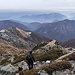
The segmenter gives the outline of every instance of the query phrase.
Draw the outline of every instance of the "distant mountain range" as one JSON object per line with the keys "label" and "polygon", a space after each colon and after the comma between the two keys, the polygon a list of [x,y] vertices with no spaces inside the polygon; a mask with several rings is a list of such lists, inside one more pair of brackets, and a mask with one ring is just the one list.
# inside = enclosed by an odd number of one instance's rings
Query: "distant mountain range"
{"label": "distant mountain range", "polygon": [[67,19],[67,15],[62,14],[58,12],[45,12],[47,13],[43,12],[38,12],[40,13],[36,12],[26,12],[28,13],[24,12],[0,12],[0,20],[14,20],[22,22],[29,22],[27,23],[35,22],[39,22],[43,23],[47,22],[45,23],[49,22],[53,22],[65,19]]}
{"label": "distant mountain range", "polygon": [[26,22],[30,22],[28,21],[33,22],[43,22],[41,23],[45,22],[43,23],[48,22],[52,22],[62,20],[66,19],[68,18],[64,15],[59,13],[52,13],[48,14],[44,14],[32,15],[26,15],[21,17],[22,20],[23,18]]}
{"label": "distant mountain range", "polygon": [[71,39],[71,40],[66,41],[60,44],[64,47],[70,47],[75,48],[75,39]]}
{"label": "distant mountain range", "polygon": [[55,39],[61,42],[69,40],[75,38],[75,20],[71,20],[65,19],[67,20],[64,20],[52,23],[43,23],[42,27],[36,30],[35,32],[38,33],[39,33],[39,34],[51,39]]}
{"label": "distant mountain range", "polygon": [[23,30],[29,31],[33,31],[35,34],[36,35],[40,34],[41,35],[44,37],[51,39],[55,39],[60,42],[63,42],[68,40],[73,39],[75,38],[75,20],[70,20],[66,19],[61,21],[50,23],[44,23],[34,22],[30,23],[27,25],[26,26],[22,24],[17,21],[8,20],[4,20],[0,21],[0,30],[9,28],[13,27],[17,27]]}
{"label": "distant mountain range", "polygon": [[0,20],[15,20],[23,23],[24,22],[29,22],[27,23],[36,22],[47,23],[54,22],[66,19],[75,20],[75,13],[71,12],[66,12],[65,14],[65,11],[61,13],[62,12],[32,12],[28,11],[30,12],[0,12]]}
{"label": "distant mountain range", "polygon": [[5,29],[12,27],[17,27],[24,30],[29,30],[27,29],[29,28],[24,25],[18,22],[16,22],[9,20],[4,20],[0,21],[0,30]]}
{"label": "distant mountain range", "polygon": [[41,26],[42,28],[42,24],[38,22],[33,22],[31,23],[27,24],[29,25],[25,25],[31,30],[29,31],[34,31],[40,28]]}

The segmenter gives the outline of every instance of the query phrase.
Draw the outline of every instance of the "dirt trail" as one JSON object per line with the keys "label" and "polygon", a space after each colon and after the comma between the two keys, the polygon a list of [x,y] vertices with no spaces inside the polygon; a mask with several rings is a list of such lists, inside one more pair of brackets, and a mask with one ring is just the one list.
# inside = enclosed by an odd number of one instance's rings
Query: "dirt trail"
{"label": "dirt trail", "polygon": [[74,51],[71,52],[62,56],[55,60],[58,61],[56,60],[61,60],[65,57],[73,53],[74,52],[75,52],[75,51]]}

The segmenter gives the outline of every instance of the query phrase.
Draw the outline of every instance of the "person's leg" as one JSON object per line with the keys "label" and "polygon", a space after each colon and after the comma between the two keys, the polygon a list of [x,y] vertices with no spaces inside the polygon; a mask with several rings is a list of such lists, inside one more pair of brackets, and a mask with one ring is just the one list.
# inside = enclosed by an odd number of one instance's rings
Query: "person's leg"
{"label": "person's leg", "polygon": [[29,71],[31,68],[30,67],[30,63],[28,63],[28,65]]}
{"label": "person's leg", "polygon": [[33,67],[33,62],[31,62],[31,70]]}

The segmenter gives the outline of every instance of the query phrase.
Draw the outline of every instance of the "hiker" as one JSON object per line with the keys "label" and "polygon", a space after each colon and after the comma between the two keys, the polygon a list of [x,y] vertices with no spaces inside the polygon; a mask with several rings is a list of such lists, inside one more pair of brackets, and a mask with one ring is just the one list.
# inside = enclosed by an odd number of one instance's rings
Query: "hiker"
{"label": "hiker", "polygon": [[33,68],[33,62],[35,62],[35,60],[32,54],[32,51],[30,51],[30,52],[26,57],[27,62],[29,69],[29,70]]}

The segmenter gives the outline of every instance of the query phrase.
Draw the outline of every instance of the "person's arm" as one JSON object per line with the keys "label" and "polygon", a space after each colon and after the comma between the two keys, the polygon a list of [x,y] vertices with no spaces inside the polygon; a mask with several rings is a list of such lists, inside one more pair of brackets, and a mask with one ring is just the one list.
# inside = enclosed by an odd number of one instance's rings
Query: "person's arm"
{"label": "person's arm", "polygon": [[35,59],[33,55],[32,54],[32,58],[35,63]]}

